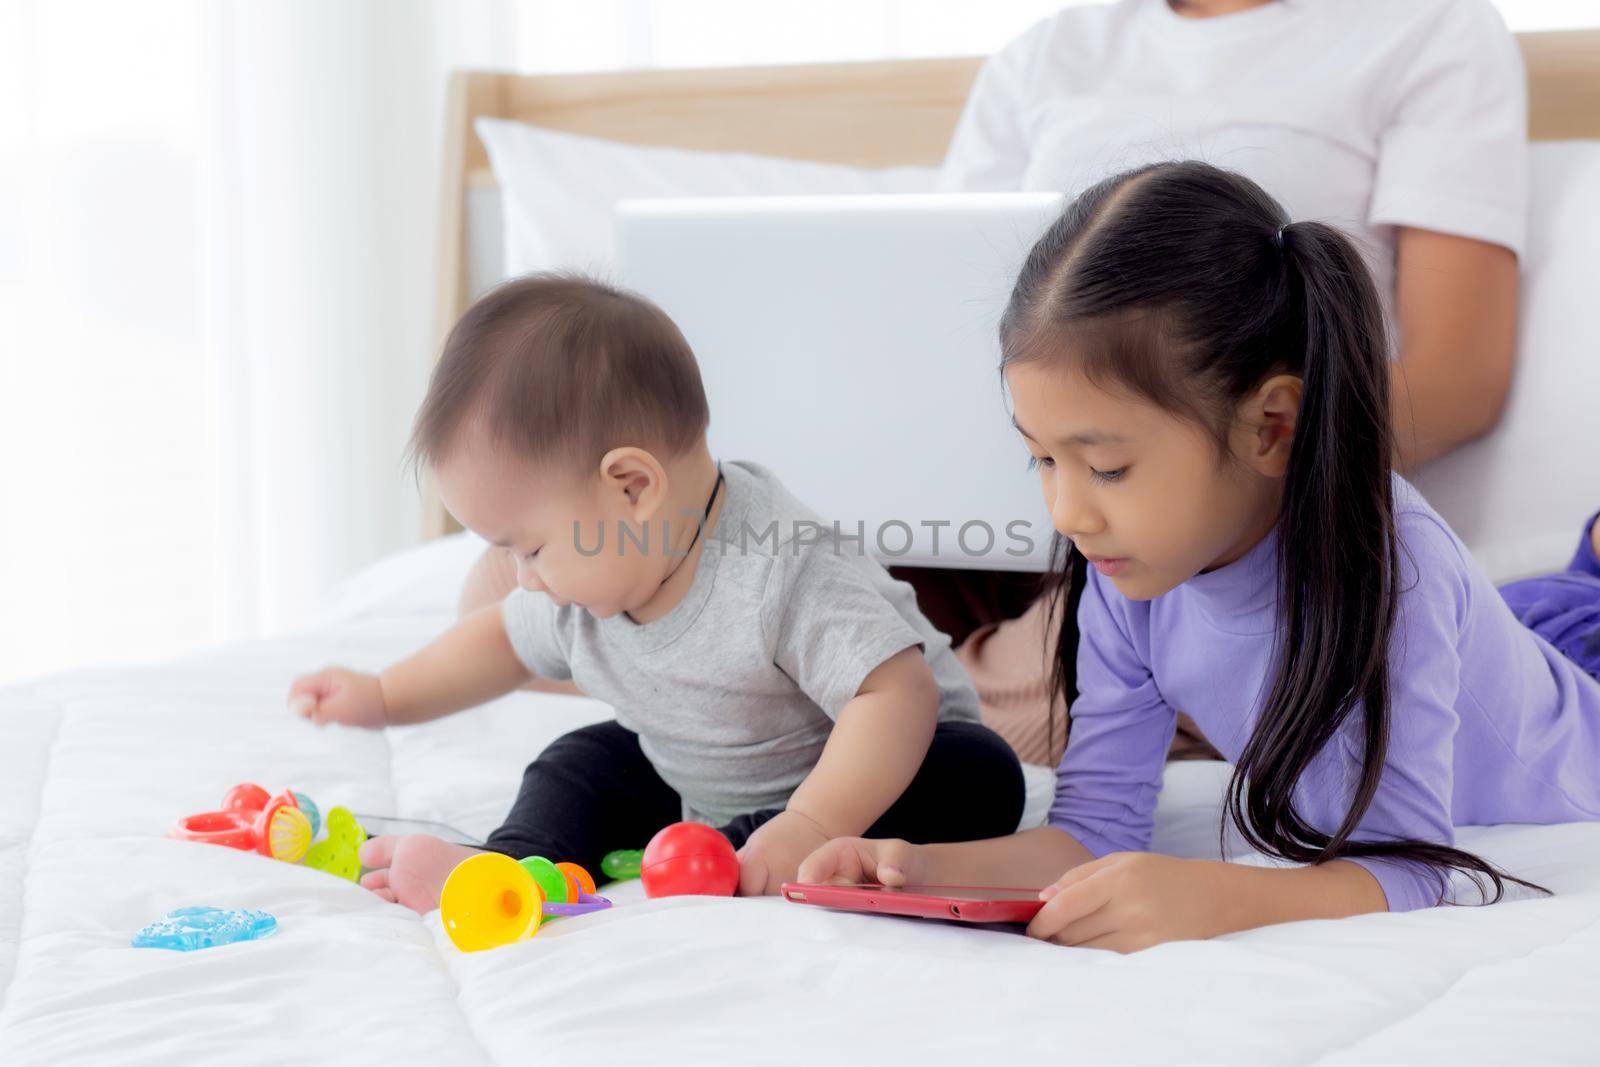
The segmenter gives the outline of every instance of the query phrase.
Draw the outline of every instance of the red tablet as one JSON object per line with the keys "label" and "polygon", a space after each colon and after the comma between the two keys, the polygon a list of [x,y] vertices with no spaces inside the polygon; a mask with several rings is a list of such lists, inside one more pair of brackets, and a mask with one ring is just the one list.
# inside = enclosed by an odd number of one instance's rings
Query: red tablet
{"label": "red tablet", "polygon": [[1042,906],[1038,889],[999,887],[937,885],[916,885],[901,887],[888,887],[881,885],[846,885],[783,883],[781,894],[791,902],[848,910],[983,923],[1028,923]]}

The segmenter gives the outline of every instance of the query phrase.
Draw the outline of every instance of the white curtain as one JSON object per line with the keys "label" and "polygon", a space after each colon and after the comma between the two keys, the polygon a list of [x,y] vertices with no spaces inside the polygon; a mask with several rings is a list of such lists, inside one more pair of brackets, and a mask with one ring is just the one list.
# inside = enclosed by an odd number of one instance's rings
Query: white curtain
{"label": "white curtain", "polygon": [[306,620],[331,582],[418,536],[417,496],[398,458],[429,361],[438,157],[445,76],[453,66],[515,66],[515,11],[503,0],[274,0],[0,0],[0,682],[82,663],[145,661],[212,641],[284,629]]}
{"label": "white curtain", "polygon": [[[304,623],[332,582],[418,536],[417,496],[398,464],[432,352],[432,275],[443,92],[447,70],[465,66],[555,70],[818,61],[993,51],[1061,0],[332,0],[0,0],[0,683],[78,664],[140,661]],[[1594,0],[1500,0],[1513,29],[1600,23]]]}
{"label": "white curtain", "polygon": [[206,83],[214,95],[209,109],[207,290],[217,458],[211,554],[226,590],[213,597],[225,633],[275,630],[302,620],[333,581],[416,536],[419,522],[414,486],[402,477],[400,454],[430,356],[438,156],[445,77],[453,66],[514,66],[506,5],[414,2],[231,2],[207,5]]}

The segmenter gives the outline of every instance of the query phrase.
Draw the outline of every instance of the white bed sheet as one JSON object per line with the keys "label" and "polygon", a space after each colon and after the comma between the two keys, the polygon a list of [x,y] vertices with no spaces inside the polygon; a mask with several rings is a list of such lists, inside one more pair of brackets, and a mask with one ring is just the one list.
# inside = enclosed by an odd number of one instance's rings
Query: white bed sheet
{"label": "white bed sheet", "polygon": [[[482,834],[503,814],[523,763],[558,733],[609,714],[588,700],[520,693],[468,714],[387,735],[339,729],[317,732],[282,711],[290,674],[328,660],[374,669],[444,626],[447,582],[413,583],[410,615],[382,609],[424,570],[454,577],[472,552],[465,540],[427,548],[366,577],[321,629],[289,640],[244,644],[164,667],[76,674],[0,691],[0,1063],[192,1062],[521,1063],[591,1056],[664,1062],[909,1062],[972,1065],[977,1057],[1055,1055],[1083,1062],[1173,1063],[1594,1062],[1600,1039],[1600,825],[1478,829],[1463,834],[1469,845],[1558,891],[1554,899],[1290,925],[1124,957],[1044,946],[1012,933],[824,911],[773,900],[643,900],[635,883],[615,893],[623,907],[550,927],[534,941],[470,957],[455,952],[434,915],[424,919],[331,876],[247,854],[164,839],[173,817],[209,807],[239,780],[303,789],[321,803],[439,820]],[[186,954],[130,948],[131,933],[173,907],[193,904],[267,909],[282,923],[273,939]],[[1159,815],[1159,846],[1185,855],[1214,855],[1221,765],[1172,765]]]}

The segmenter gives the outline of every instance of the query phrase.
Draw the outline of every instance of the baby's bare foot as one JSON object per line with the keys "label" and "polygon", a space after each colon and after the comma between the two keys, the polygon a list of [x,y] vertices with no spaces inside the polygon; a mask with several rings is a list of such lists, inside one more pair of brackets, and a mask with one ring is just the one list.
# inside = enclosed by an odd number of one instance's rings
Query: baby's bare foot
{"label": "baby's bare foot", "polygon": [[1597,557],[1600,557],[1600,519],[1592,524],[1590,532],[1592,550]]}
{"label": "baby's bare foot", "polygon": [[416,834],[372,838],[362,846],[359,855],[362,865],[372,869],[361,878],[361,884],[384,899],[398,903],[424,914],[438,907],[441,890],[450,872],[463,860],[477,854],[477,850],[429,835]]}

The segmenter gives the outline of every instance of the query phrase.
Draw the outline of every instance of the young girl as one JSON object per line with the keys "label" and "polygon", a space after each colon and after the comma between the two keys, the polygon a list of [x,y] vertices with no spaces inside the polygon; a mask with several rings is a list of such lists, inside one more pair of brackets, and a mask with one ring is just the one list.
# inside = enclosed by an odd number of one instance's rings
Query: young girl
{"label": "young girl", "polygon": [[[1600,819],[1600,683],[1519,622],[1452,533],[1408,485],[1393,476],[1385,339],[1375,287],[1351,242],[1325,224],[1288,222],[1281,207],[1248,179],[1199,163],[1164,163],[1113,176],[1080,196],[1030,252],[1002,323],[1003,374],[1057,530],[1093,566],[1058,647],[1078,654],[1056,666],[1074,718],[1048,826],[984,842],[924,846],[852,838],[827,843],[801,866],[800,879],[1048,886],[1030,934],[1064,944],[1127,950],[1284,921],[1423,907],[1454,899],[1499,899],[1509,876],[1452,845],[1453,825]],[[1236,766],[1226,808],[1248,842],[1266,854],[1306,867],[1258,867],[1145,854],[1176,708],[1182,708]]]}

